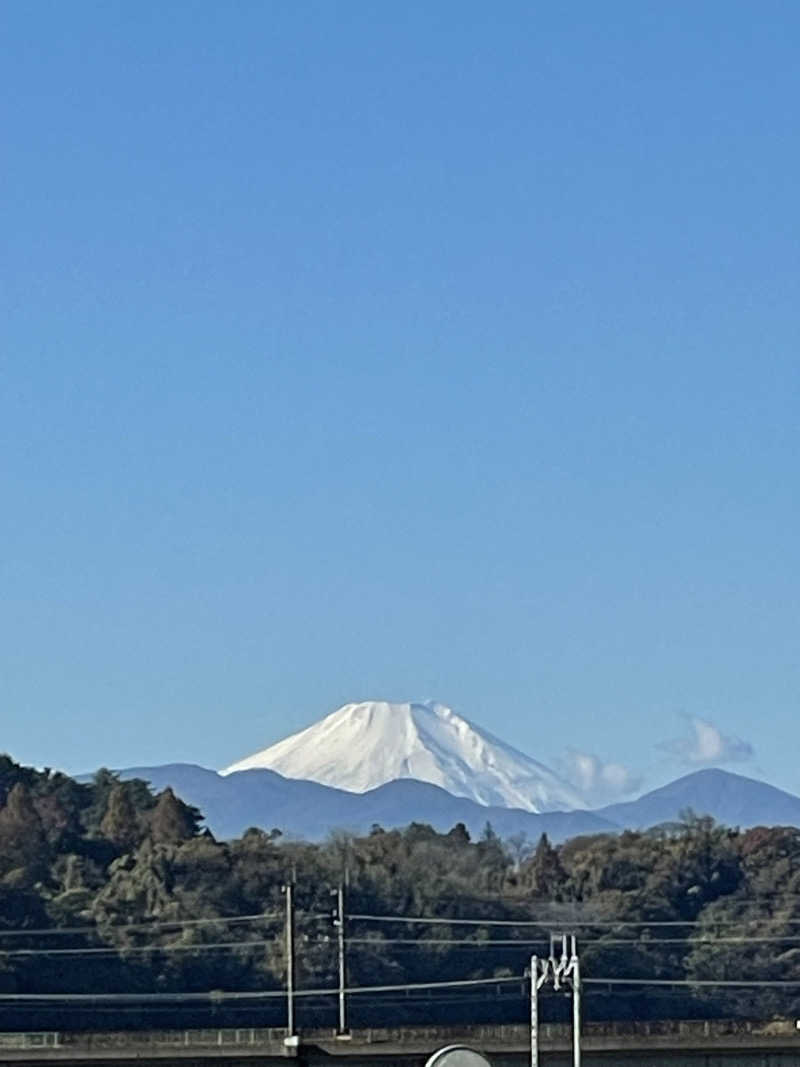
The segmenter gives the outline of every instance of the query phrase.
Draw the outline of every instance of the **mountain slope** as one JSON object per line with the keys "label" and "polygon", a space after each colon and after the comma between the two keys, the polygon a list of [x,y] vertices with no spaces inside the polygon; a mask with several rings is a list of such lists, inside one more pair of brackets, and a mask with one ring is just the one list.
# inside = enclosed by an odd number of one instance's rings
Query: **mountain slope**
{"label": "mountain slope", "polygon": [[367,702],[345,705],[321,721],[227,768],[222,774],[255,769],[271,769],[288,778],[308,780],[361,794],[397,779],[414,779],[436,785],[456,796],[465,797],[481,805],[515,808],[535,813],[586,808],[586,803],[579,793],[546,766],[520,752],[453,712],[450,708],[434,702],[416,703]]}
{"label": "mountain slope", "polygon": [[677,820],[688,807],[730,826],[779,825],[800,826],[800,798],[761,782],[720,770],[704,770],[683,777],[632,802],[614,805],[595,811],[552,812],[537,814],[517,809],[486,806],[451,794],[437,786],[411,779],[395,780],[361,794],[332,788],[316,782],[285,778],[272,770],[256,769],[223,775],[188,763],[130,768],[119,772],[124,779],[136,777],[148,780],[157,791],[169,786],[185,801],[201,809],[212,832],[219,838],[235,837],[251,826],[280,829],[287,834],[317,841],[336,828],[364,834],[375,824],[389,829],[423,821],[443,832],[462,821],[473,836],[479,835],[488,820],[501,838],[524,832],[533,841],[544,831],[556,842],[578,835],[644,828]]}
{"label": "mountain slope", "polygon": [[699,815],[711,814],[717,822],[744,828],[760,825],[789,825],[800,826],[800,798],[760,781],[719,769],[704,769],[682,777],[633,801],[607,806],[596,811],[597,815],[627,828],[643,828],[678,819],[683,811],[690,809]]}
{"label": "mountain slope", "polygon": [[219,839],[238,836],[250,827],[277,828],[290,835],[318,841],[336,828],[364,834],[376,823],[387,829],[403,827],[414,821],[427,823],[445,832],[461,821],[473,836],[479,836],[488,821],[502,838],[524,831],[532,841],[545,831],[555,842],[577,834],[614,831],[616,827],[590,811],[537,814],[503,807],[489,807],[454,796],[439,787],[410,779],[390,782],[361,794],[340,790],[314,782],[283,778],[274,771],[258,769],[232,773],[226,776],[191,764],[173,764],[164,766],[129,768],[119,772],[122,778],[143,778],[158,791],[170,786],[179,797],[203,811],[208,826]]}

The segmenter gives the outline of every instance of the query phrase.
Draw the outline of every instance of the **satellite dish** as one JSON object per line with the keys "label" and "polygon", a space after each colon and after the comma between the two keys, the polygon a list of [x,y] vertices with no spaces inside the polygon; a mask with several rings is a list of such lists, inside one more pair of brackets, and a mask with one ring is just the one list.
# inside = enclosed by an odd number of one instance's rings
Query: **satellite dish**
{"label": "satellite dish", "polygon": [[425,1067],[493,1067],[484,1055],[464,1045],[449,1045],[433,1053],[427,1061]]}

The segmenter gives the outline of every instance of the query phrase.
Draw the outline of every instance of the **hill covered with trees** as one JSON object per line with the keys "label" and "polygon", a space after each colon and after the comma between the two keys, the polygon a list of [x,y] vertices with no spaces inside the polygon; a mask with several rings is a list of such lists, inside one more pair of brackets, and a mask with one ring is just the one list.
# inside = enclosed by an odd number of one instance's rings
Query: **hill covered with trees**
{"label": "hill covered with trees", "polygon": [[[460,824],[443,834],[419,823],[388,832],[377,826],[364,836],[334,835],[322,845],[287,839],[278,831],[253,828],[234,841],[217,841],[202,825],[202,815],[167,789],[155,795],[143,780],[123,781],[103,770],[87,785],[60,773],[28,769],[0,756],[0,1027],[20,994],[184,994],[216,990],[264,993],[284,988],[284,884],[295,884],[298,988],[329,989],[337,984],[332,888],[345,883],[348,985],[361,987],[480,978],[498,979],[498,986],[479,991],[483,1013],[524,1018],[524,969],[532,952],[546,954],[548,930],[577,931],[590,1015],[688,1015],[795,1012],[800,986],[800,829],[775,827],[738,831],[689,814],[682,822],[645,831],[577,837],[555,848],[546,838],[530,843],[521,834],[503,842],[489,827],[474,841]],[[430,993],[413,1003],[418,1014],[435,1017],[444,1001]],[[752,987],[702,985],[730,981],[753,981]],[[641,986],[613,985],[621,979],[641,981]],[[327,1011],[323,997],[314,1010]],[[284,1010],[276,999],[269,1011]]]}

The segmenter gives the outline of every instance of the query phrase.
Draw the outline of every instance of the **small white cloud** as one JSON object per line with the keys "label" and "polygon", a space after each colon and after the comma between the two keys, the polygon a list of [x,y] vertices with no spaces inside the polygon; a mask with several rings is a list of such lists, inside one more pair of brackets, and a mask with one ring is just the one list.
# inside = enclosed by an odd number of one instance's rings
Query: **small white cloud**
{"label": "small white cloud", "polygon": [[563,758],[564,774],[580,791],[587,799],[589,803],[596,806],[612,802],[636,792],[642,783],[640,778],[619,762],[605,762],[595,755],[570,749]]}
{"label": "small white cloud", "polygon": [[754,748],[750,743],[734,736],[724,734],[711,722],[695,716],[688,716],[689,735],[663,742],[657,746],[686,762],[695,765],[707,765],[750,760],[754,755]]}

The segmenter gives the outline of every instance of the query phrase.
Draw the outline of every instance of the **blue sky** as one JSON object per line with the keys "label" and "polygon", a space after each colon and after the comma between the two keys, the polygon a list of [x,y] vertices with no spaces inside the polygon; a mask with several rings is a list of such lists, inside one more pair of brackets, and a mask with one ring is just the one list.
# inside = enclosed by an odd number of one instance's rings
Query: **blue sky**
{"label": "blue sky", "polygon": [[6,4],[0,14],[3,151],[0,242],[1,746],[23,761],[75,769],[182,759],[220,767],[353,699],[436,697],[547,763],[582,755],[621,764],[651,783],[718,756],[734,768],[800,791],[798,491],[800,302],[797,186],[800,10],[795,3],[290,3],[52,3]]}

